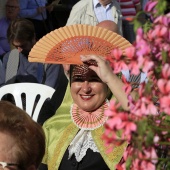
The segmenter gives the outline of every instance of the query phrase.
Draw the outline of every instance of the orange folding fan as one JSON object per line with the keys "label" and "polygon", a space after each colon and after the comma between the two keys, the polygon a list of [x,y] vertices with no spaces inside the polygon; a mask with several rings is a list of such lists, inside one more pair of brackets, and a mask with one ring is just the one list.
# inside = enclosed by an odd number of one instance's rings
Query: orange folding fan
{"label": "orange folding fan", "polygon": [[124,51],[127,47],[131,46],[131,45],[128,41],[118,34],[104,28],[96,26],[84,25],[78,24],[76,25],[72,25],[63,27],[52,31],[43,37],[34,45],[29,54],[29,58],[28,58],[30,62],[52,63],[57,64],[82,64],[81,60],[80,59],[80,55],[85,55],[94,54],[102,56],[106,56],[106,55],[110,54],[111,50],[117,47]]}

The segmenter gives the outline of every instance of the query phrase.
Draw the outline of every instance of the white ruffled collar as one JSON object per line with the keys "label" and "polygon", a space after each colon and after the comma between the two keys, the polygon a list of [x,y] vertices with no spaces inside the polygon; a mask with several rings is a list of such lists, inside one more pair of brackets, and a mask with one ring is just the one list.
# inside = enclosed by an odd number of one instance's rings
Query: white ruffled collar
{"label": "white ruffled collar", "polygon": [[69,154],[69,158],[68,158],[69,160],[74,153],[75,155],[75,159],[76,157],[77,162],[80,162],[86,154],[87,150],[90,149],[94,152],[99,152],[99,151],[95,143],[94,142],[93,137],[92,139],[91,131],[87,130],[85,130],[81,129],[77,134],[73,140],[68,148]]}

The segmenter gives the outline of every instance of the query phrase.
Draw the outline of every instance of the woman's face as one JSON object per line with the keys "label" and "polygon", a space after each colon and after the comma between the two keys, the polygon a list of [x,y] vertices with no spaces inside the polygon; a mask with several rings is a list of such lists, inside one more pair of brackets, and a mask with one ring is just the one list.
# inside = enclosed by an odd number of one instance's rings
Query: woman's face
{"label": "woman's face", "polygon": [[84,66],[75,66],[73,69],[71,77],[71,94],[74,101],[78,106],[82,110],[90,112],[95,110],[99,108],[102,104],[106,98],[108,89],[106,84],[102,82],[95,72],[89,69],[85,68],[85,71],[82,67]]}
{"label": "woman's face", "polygon": [[[12,163],[9,167],[8,165],[6,169],[13,170],[18,170],[17,161],[17,159],[15,155],[17,151],[17,147],[18,149],[17,143],[14,138],[7,133],[0,132],[0,162]],[[1,163],[0,166],[1,168]]]}

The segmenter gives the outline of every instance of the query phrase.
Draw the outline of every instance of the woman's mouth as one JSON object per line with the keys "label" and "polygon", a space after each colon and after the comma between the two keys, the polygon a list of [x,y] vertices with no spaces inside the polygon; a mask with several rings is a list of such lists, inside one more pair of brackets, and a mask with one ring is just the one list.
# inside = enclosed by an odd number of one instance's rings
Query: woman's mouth
{"label": "woman's mouth", "polygon": [[81,99],[84,100],[89,100],[95,95],[80,95]]}

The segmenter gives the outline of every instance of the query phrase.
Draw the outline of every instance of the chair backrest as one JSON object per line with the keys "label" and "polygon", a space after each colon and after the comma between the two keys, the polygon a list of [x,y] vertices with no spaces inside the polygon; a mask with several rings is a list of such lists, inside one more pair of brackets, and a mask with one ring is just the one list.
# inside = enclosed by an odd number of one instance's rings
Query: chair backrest
{"label": "chair backrest", "polygon": [[[26,109],[25,111],[31,116],[34,121],[37,121],[40,110],[42,107],[42,106],[46,99],[51,98],[55,90],[51,87],[46,85],[35,83],[17,83],[13,84],[9,84],[4,86],[0,88],[0,101],[4,95],[8,94],[12,94],[14,98],[16,106],[21,107],[19,108],[23,109],[22,97],[20,96],[23,94],[25,94],[26,102]],[[35,100],[37,99],[37,96],[39,96],[39,100]]]}

